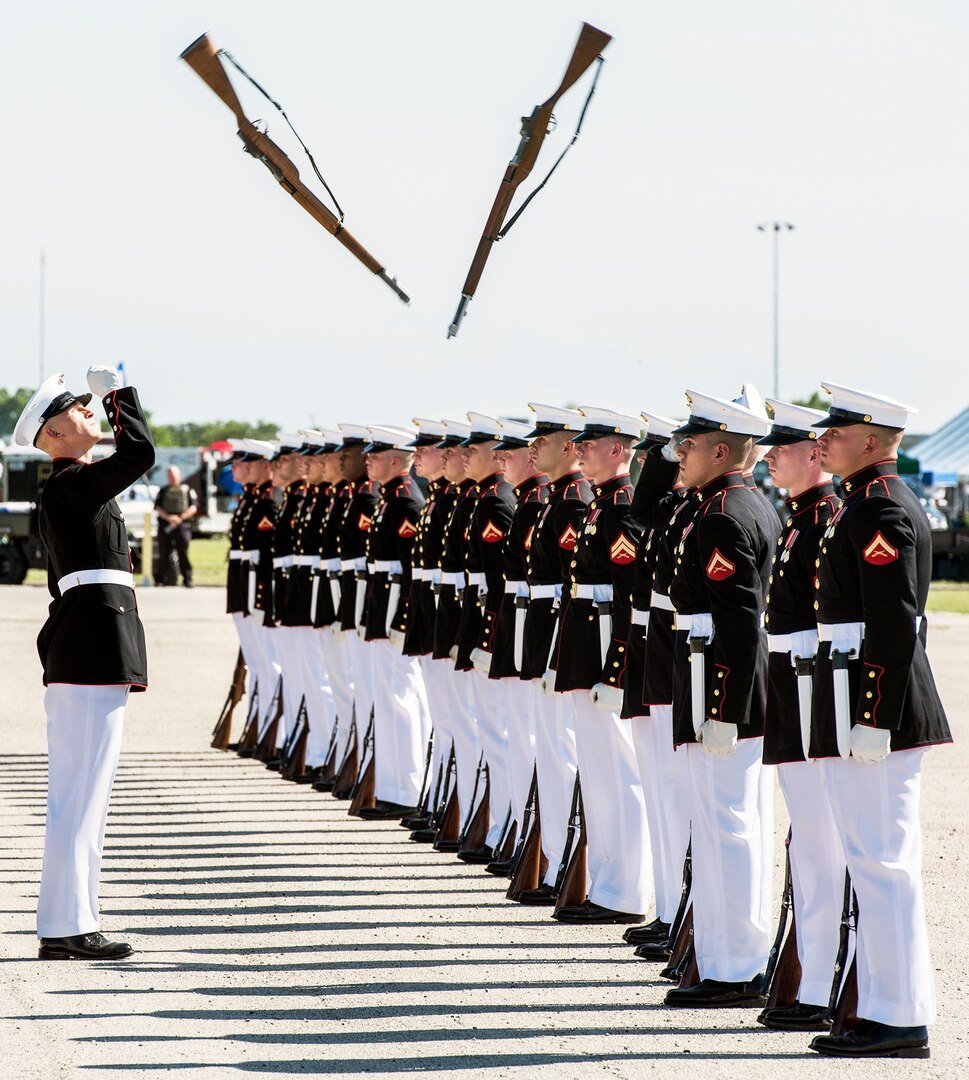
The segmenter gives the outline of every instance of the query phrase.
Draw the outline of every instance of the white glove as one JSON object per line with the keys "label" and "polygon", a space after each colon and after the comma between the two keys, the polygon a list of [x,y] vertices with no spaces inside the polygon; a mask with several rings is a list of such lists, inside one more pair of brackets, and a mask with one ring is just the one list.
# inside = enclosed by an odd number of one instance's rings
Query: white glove
{"label": "white glove", "polygon": [[555,670],[549,668],[541,679],[541,687],[543,692],[549,696],[555,696],[556,692],[555,688],[556,674]]}
{"label": "white glove", "polygon": [[479,647],[472,650],[470,658],[475,669],[485,675],[489,675],[491,667],[492,655]]}
{"label": "white glove", "polygon": [[91,365],[87,372],[87,384],[93,395],[102,398],[114,390],[120,389],[122,385],[119,373],[116,368],[102,365]]}
{"label": "white glove", "polygon": [[708,753],[716,755],[724,755],[734,752],[737,747],[738,728],[735,724],[708,719],[704,721],[697,733],[697,739]]}
{"label": "white glove", "polygon": [[680,437],[674,437],[662,447],[661,456],[667,461],[671,463],[679,463],[679,449],[681,441]]}
{"label": "white glove", "polygon": [[366,627],[362,625],[358,625],[355,629],[357,636],[362,640],[366,640]]}
{"label": "white glove", "polygon": [[857,724],[852,727],[850,735],[850,757],[863,764],[872,764],[881,761],[889,755],[891,748],[891,731],[887,729],[881,729],[861,724]]}
{"label": "white glove", "polygon": [[399,650],[402,651],[404,643],[404,632],[391,628],[387,633],[389,643]]}
{"label": "white glove", "polygon": [[623,692],[620,688],[601,683],[597,683],[589,692],[593,704],[605,711],[619,714],[623,703]]}
{"label": "white glove", "polygon": [[449,652],[449,656],[452,662],[456,662],[458,658],[458,647],[455,643],[450,649]]}

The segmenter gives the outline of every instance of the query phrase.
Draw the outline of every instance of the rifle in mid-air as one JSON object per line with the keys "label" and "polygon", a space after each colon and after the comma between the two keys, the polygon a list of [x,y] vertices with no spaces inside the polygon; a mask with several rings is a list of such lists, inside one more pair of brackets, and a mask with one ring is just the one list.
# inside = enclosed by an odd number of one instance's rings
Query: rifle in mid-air
{"label": "rifle in mid-air", "polygon": [[[600,55],[612,36],[585,22],[564,75],[558,88],[544,103],[535,107],[530,116],[522,118],[521,139],[517,150],[507,167],[468,273],[456,313],[448,331],[448,338],[454,337],[475,293],[493,245],[505,236],[537,193],[543,188],[579,135],[586,111],[595,91],[602,60]],[[561,97],[576,83],[594,62],[599,64],[573,137],[542,182],[528,197],[506,224],[506,218],[518,187],[527,179],[535,164],[545,137],[554,125],[553,110]]]}
{"label": "rifle in mid-air", "polygon": [[[184,50],[180,55],[235,115],[245,152],[265,164],[278,182],[308,213],[374,274],[387,284],[405,304],[410,302],[409,296],[398,283],[343,225],[344,213],[320,172],[312,155],[295,131],[281,106],[224,50],[217,50],[205,33]],[[317,176],[332,200],[337,212],[333,212],[304,184],[294,163],[276,143],[247,118],[222,62],[224,57],[261,92],[281,113],[303,148]]]}

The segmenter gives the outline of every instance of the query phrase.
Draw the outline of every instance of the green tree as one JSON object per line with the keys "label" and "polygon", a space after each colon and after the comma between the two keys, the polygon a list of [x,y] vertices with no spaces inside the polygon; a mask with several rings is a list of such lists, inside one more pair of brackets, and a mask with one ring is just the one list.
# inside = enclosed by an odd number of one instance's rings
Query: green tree
{"label": "green tree", "polygon": [[809,398],[795,398],[792,403],[793,404],[822,411],[827,411],[829,402],[828,396],[818,391],[814,391]]}
{"label": "green tree", "polygon": [[149,421],[155,445],[161,447],[184,446],[206,446],[214,442],[230,438],[251,438],[267,440],[274,439],[279,428],[278,424],[262,420],[253,422],[234,420],[216,420],[205,422],[186,422],[175,424],[160,424]]}
{"label": "green tree", "polygon": [[0,387],[0,437],[9,438],[13,432],[22,410],[33,395],[33,391],[27,388],[19,388],[11,392]]}

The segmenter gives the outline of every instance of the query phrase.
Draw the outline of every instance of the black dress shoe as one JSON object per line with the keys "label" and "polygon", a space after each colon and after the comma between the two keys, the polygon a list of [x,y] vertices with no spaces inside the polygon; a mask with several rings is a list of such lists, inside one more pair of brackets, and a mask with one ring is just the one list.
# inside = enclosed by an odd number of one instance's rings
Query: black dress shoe
{"label": "black dress shoe", "polygon": [[633,954],[638,958],[654,962],[668,963],[672,956],[672,950],[668,942],[647,942],[636,947]]}
{"label": "black dress shoe", "polygon": [[366,820],[388,820],[399,819],[405,816],[414,814],[417,808],[381,800],[377,800],[375,806],[362,808],[359,812],[359,816]]}
{"label": "black dress shoe", "polygon": [[419,813],[416,815],[412,815],[404,818],[400,823],[402,827],[411,829],[426,828],[430,827],[433,823],[433,816],[429,813]]}
{"label": "black dress shoe", "polygon": [[506,860],[490,862],[485,868],[487,872],[496,876],[509,878],[513,876],[516,861],[512,858]]}
{"label": "black dress shoe", "polygon": [[423,843],[433,843],[437,834],[437,830],[430,826],[429,828],[417,829],[411,833],[409,839],[416,842]]}
{"label": "black dress shoe", "polygon": [[543,884],[535,889],[520,891],[511,898],[516,902],[528,905],[554,905],[558,895],[554,887],[547,884]]}
{"label": "black dress shoe", "polygon": [[127,942],[110,942],[99,931],[87,934],[56,938],[41,938],[37,958],[45,960],[118,960],[130,956],[134,950]]}
{"label": "black dress shoe", "polygon": [[443,839],[434,841],[435,850],[444,853],[459,853],[464,843],[459,839]]}
{"label": "black dress shoe", "polygon": [[727,982],[709,979],[705,979],[693,986],[686,988],[676,987],[668,991],[665,997],[665,1004],[676,1007],[696,1008],[747,1007],[763,1006],[767,1000],[759,991],[760,983],[759,978],[746,982]]}
{"label": "black dress shoe", "polygon": [[321,779],[313,781],[313,789],[322,792],[330,792],[334,789],[336,782],[335,778],[329,778]]}
{"label": "black dress shoe", "polygon": [[493,848],[486,846],[480,848],[458,851],[458,858],[467,863],[472,864],[487,864],[492,862],[495,856],[495,852]]}
{"label": "black dress shoe", "polygon": [[266,768],[273,771],[281,771],[285,760],[281,757],[275,757],[267,760],[265,763]]}
{"label": "black dress shoe", "polygon": [[236,751],[240,757],[247,758],[255,757],[257,747],[241,747]]}
{"label": "black dress shoe", "polygon": [[642,922],[645,916],[641,913],[631,913],[618,911],[601,906],[587,899],[582,904],[557,908],[552,917],[559,921],[567,923],[590,924],[614,924]]}
{"label": "black dress shoe", "polygon": [[839,1035],[824,1034],[814,1037],[809,1048],[824,1055],[846,1057],[866,1057],[929,1058],[928,1033],[926,1026],[898,1027],[862,1019],[854,1029]]}
{"label": "black dress shoe", "polygon": [[827,1009],[823,1006],[796,1003],[791,1006],[765,1009],[757,1018],[757,1022],[772,1030],[789,1031],[827,1031],[831,1025]]}
{"label": "black dress shoe", "polygon": [[663,922],[658,918],[643,926],[631,927],[624,932],[623,940],[632,945],[640,945],[648,943],[662,943],[668,941],[671,928],[670,924]]}

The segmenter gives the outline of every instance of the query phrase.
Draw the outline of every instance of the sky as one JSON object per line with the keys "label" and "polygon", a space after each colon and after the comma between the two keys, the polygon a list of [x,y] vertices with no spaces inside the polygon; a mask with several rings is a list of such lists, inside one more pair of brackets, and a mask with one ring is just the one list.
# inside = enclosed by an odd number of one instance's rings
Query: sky
{"label": "sky", "polygon": [[[686,388],[733,397],[745,380],[773,393],[771,240],[756,224],[776,220],[795,224],[780,240],[780,397],[806,397],[825,379],[888,394],[920,409],[911,431],[931,432],[969,403],[967,367],[969,6],[956,0],[681,0],[677,4],[623,0],[449,0],[324,2],[39,2],[8,11],[0,52],[6,159],[0,183],[0,387],[36,386],[39,372],[39,258],[46,252],[45,374],[64,370],[77,388],[89,363],[123,363],[157,420],[271,419],[287,430],[342,421],[405,425],[413,416],[460,416],[468,410],[521,416],[528,400],[684,415]],[[263,167],[242,153],[231,113],[178,56],[203,31],[228,51],[282,103],[346,211],[346,225],[414,297],[406,308],[282,191]],[[581,137],[552,180],[492,255],[458,337],[445,339],[470,261],[525,115],[557,87],[584,19],[614,35]],[[540,178],[571,135],[588,86],[588,76],[561,101],[532,179]],[[232,72],[250,119],[264,119],[310,184],[312,172],[275,109]]]}

